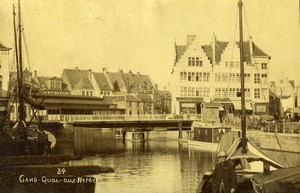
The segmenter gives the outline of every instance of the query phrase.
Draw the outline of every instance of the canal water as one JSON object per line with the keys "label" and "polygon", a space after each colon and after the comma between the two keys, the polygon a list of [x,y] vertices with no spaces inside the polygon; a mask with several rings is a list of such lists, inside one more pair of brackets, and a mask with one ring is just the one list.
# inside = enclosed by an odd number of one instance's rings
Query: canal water
{"label": "canal water", "polygon": [[[195,192],[200,181],[205,171],[209,170],[213,166],[216,156],[216,152],[204,151],[200,149],[188,147],[187,143],[179,142],[172,136],[178,136],[178,132],[176,135],[168,135],[158,130],[156,134],[157,139],[152,139],[145,142],[135,142],[127,141],[123,143],[122,139],[115,138],[114,129],[74,128],[74,144],[68,145],[64,144],[63,151],[71,151],[76,154],[83,156],[82,160],[71,162],[75,165],[97,165],[107,167],[114,167],[115,173],[107,173],[94,176],[97,181],[95,191],[97,193],[115,193],[119,192],[128,193],[188,193]],[[288,166],[299,165],[299,154],[296,154],[266,151],[266,153],[283,163],[287,161]]]}

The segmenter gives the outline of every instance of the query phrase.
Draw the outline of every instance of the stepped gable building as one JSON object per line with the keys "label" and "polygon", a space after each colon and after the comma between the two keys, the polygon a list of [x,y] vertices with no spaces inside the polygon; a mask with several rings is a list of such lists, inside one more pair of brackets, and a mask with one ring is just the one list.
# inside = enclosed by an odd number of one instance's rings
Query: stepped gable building
{"label": "stepped gable building", "polygon": [[[197,41],[196,35],[188,35],[186,45],[177,45],[175,42],[175,53],[176,53],[174,65],[171,74],[171,78],[172,108],[175,113],[184,113],[197,114],[201,113],[201,104],[205,102],[218,102],[222,104],[228,112],[237,112],[241,110],[240,99],[241,90],[240,89],[240,76],[239,43],[226,41],[217,41],[214,34],[210,44],[204,45]],[[245,79],[246,110],[253,111],[258,114],[267,114],[269,109],[268,105],[269,101],[269,83],[268,72],[270,56],[260,49],[253,41],[251,36],[248,41],[243,42],[244,53]]]}

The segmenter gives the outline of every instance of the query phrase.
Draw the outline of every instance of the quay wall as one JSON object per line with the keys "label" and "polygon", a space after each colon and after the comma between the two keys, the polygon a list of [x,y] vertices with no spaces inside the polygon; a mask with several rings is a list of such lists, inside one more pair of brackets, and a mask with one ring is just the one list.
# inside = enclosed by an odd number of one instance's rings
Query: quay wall
{"label": "quay wall", "polygon": [[273,133],[258,131],[247,131],[247,137],[251,140],[262,149],[271,150],[281,151],[290,152],[295,152],[300,153],[300,134],[282,133]]}

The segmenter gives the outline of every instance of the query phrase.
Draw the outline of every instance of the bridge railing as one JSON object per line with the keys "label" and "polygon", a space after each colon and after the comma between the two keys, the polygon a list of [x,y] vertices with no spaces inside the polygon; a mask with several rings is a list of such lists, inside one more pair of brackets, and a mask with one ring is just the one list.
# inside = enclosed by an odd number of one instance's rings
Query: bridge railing
{"label": "bridge railing", "polygon": [[196,114],[182,115],[178,115],[152,114],[143,114],[141,115],[61,115],[60,117],[60,121],[66,122],[85,121],[106,121],[117,120],[115,121],[122,120],[128,121],[133,120],[196,120],[200,118],[200,115]]}

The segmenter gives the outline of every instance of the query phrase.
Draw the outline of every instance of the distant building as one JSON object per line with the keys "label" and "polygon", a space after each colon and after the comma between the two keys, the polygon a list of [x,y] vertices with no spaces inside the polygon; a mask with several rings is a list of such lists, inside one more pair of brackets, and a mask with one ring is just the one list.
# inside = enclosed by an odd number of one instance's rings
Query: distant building
{"label": "distant building", "polygon": [[32,78],[32,85],[33,89],[34,89],[41,94],[48,95],[70,95],[70,90],[69,90],[67,85],[63,80],[62,78],[59,78],[55,76],[53,77],[51,77],[37,76],[37,71],[34,71],[34,75]]}
{"label": "distant building", "polygon": [[[201,113],[201,104],[205,102],[218,102],[228,107],[229,112],[232,105],[235,112],[241,110],[240,100],[241,88],[240,77],[239,42],[217,41],[215,35],[210,45],[204,45],[197,41],[196,35],[188,35],[186,45],[175,45],[176,56],[171,76],[171,83],[170,87],[172,95],[172,111],[176,113],[184,113],[197,114]],[[269,80],[268,73],[270,56],[260,49],[250,38],[249,41],[243,42],[244,53],[245,83],[246,110],[253,111],[258,114],[267,114],[269,107]]]}
{"label": "distant building", "polygon": [[[67,85],[72,95],[94,96],[98,97],[109,96],[114,96],[118,97],[114,101],[122,108],[127,107],[126,114],[153,114],[154,112],[153,89],[153,85],[149,77],[149,76],[138,73],[135,74],[130,71],[128,73],[124,73],[121,69],[117,72],[108,72],[106,68],[102,68],[102,72],[94,72],[91,70],[84,70],[76,68],[74,69],[64,69],[62,74],[62,78]],[[130,107],[133,102],[133,104],[138,103],[142,105],[140,106],[134,105]],[[127,98],[131,99],[135,98],[135,101],[128,101]],[[136,107],[136,109],[132,109],[132,107]]]}
{"label": "distant building", "polygon": [[6,47],[2,44],[0,42],[0,97],[6,96],[6,92],[8,88],[7,89],[8,84],[8,80],[9,78],[6,72],[8,72],[9,60],[9,56],[11,48]]}
{"label": "distant building", "polygon": [[154,108],[155,114],[170,114],[171,112],[171,103],[172,97],[171,92],[165,90],[161,90],[155,89],[154,98]]}
{"label": "distant building", "polygon": [[270,86],[270,90],[273,95],[274,98],[278,98],[279,100],[279,104],[275,102],[277,111],[276,113],[282,118],[289,116],[294,116],[295,113],[298,113],[297,104],[297,93],[294,81],[288,80],[288,78],[284,78],[282,76],[279,80],[271,82]]}

